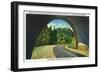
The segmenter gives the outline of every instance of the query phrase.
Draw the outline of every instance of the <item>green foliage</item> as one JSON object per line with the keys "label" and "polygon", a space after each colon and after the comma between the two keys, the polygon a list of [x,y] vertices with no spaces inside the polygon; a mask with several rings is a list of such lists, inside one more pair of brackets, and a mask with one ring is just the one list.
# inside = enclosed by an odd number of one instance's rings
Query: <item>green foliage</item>
{"label": "green foliage", "polygon": [[52,30],[50,26],[49,31],[50,29],[50,42],[49,40],[50,44],[56,44],[57,39],[56,35],[57,37],[57,33],[56,29]]}
{"label": "green foliage", "polygon": [[41,32],[37,38],[35,46],[39,46],[48,45],[61,44],[68,44],[69,47],[73,48],[73,44],[74,46],[73,42],[73,38],[74,36],[75,38],[74,33],[70,28],[59,28],[55,29],[54,27],[53,31],[51,27],[48,28],[47,26],[45,27],[44,28]]}
{"label": "green foliage", "polygon": [[73,41],[68,44],[67,43],[67,47],[72,48],[72,49],[76,48],[76,41],[75,36],[70,39]]}
{"label": "green foliage", "polygon": [[70,44],[72,41],[73,34],[72,30],[71,30],[67,28],[68,29],[65,28],[61,29],[63,28],[58,28],[57,31],[57,36],[58,40],[57,38],[57,44]]}
{"label": "green foliage", "polygon": [[35,45],[38,46],[45,45],[49,44],[50,37],[50,33],[47,27],[44,27],[44,28],[41,32],[37,38],[36,43]]}

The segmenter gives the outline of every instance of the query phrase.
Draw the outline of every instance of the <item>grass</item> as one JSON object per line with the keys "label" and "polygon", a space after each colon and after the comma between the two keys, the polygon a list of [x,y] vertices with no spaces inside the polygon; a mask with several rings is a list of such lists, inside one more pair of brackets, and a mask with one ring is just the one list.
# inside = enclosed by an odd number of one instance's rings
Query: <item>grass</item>
{"label": "grass", "polygon": [[83,55],[88,57],[89,55],[89,49],[87,45],[83,43],[80,43],[79,41],[78,48],[74,49],[76,48],[71,48],[67,46],[66,45],[66,49],[68,49],[75,52]]}
{"label": "grass", "polygon": [[43,58],[41,59],[45,58],[49,59],[50,58],[54,59],[55,57],[54,53],[53,52],[53,48],[55,45],[50,46],[52,45],[46,45],[48,46],[43,46],[35,47],[32,53],[32,59],[39,59]]}

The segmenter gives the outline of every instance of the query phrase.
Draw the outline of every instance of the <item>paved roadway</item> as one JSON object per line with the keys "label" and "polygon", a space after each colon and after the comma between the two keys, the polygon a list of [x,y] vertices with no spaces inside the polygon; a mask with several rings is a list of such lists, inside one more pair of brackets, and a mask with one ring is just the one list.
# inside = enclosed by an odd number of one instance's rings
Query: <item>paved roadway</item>
{"label": "paved roadway", "polygon": [[67,49],[65,50],[63,46],[55,46],[53,49],[54,53],[57,59],[58,58],[71,57],[85,57],[85,56],[80,54]]}

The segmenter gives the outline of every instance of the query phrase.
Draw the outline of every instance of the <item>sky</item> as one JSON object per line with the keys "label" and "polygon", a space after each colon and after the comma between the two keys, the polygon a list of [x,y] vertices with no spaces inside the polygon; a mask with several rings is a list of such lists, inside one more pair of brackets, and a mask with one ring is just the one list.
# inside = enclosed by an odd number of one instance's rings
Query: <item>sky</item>
{"label": "sky", "polygon": [[50,25],[53,31],[55,27],[55,29],[60,28],[68,28],[72,29],[69,24],[69,23],[61,19],[55,19],[53,20],[47,24],[47,25],[49,29]]}

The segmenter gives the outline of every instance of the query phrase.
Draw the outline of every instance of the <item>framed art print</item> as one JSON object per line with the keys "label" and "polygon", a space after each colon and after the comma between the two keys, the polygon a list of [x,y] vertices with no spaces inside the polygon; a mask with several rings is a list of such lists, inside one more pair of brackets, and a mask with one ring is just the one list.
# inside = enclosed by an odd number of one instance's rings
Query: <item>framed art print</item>
{"label": "framed art print", "polygon": [[36,70],[55,69],[69,68],[84,67],[88,67],[97,66],[97,7],[95,6],[89,6],[73,5],[53,4],[42,3],[22,2],[12,2],[11,5],[11,70],[14,71],[23,71]]}

